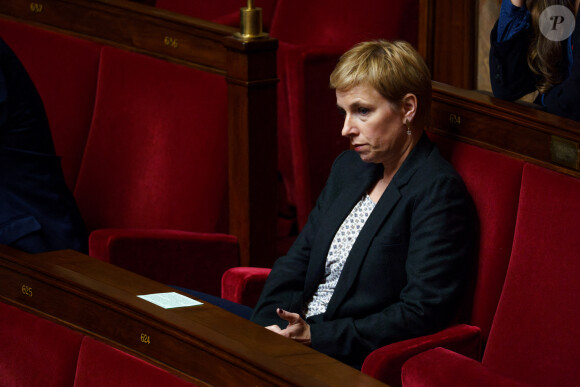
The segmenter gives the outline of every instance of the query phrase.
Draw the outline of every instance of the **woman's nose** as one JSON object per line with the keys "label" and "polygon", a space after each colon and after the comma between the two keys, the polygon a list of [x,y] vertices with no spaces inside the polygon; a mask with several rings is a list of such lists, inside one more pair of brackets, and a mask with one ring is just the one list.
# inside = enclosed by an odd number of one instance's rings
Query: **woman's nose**
{"label": "woman's nose", "polygon": [[343,127],[341,132],[342,136],[347,137],[351,136],[355,131],[355,127],[352,124],[350,117],[348,115],[346,116],[345,117]]}

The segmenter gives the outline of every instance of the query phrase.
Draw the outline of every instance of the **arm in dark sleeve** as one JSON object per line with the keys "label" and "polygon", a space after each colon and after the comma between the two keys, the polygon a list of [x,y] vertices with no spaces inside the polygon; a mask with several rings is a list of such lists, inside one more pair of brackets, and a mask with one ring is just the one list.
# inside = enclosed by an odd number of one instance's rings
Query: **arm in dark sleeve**
{"label": "arm in dark sleeve", "polygon": [[468,271],[473,261],[476,233],[476,216],[469,196],[461,181],[455,178],[443,178],[431,184],[415,202],[412,215],[408,253],[405,267],[407,278],[406,285],[402,290],[398,301],[371,315],[343,318],[330,321],[325,321],[320,318],[310,325],[311,331],[312,347],[356,367],[360,367],[368,353],[386,344],[434,332],[446,326],[454,316],[459,299],[465,285]]}
{"label": "arm in dark sleeve", "polygon": [[576,27],[572,36],[573,56],[573,62],[570,75],[564,82],[552,88],[549,92],[545,94],[543,101],[547,111],[554,114],[580,121],[580,27],[578,27],[580,20],[580,11],[576,17]]}
{"label": "arm in dark sleeve", "polygon": [[527,56],[531,35],[531,29],[527,28],[519,31],[506,40],[500,41],[498,37],[498,24],[497,22],[491,32],[490,39],[490,48],[489,59],[490,77],[491,85],[494,96],[507,100],[515,100],[520,98],[536,89],[535,78],[527,63]]}
{"label": "arm in dark sleeve", "polygon": [[[284,323],[276,313],[276,308],[281,308],[290,312],[302,314],[304,286],[307,271],[310,261],[310,254],[312,243],[317,231],[317,225],[324,206],[327,204],[329,187],[327,183],[309,216],[307,223],[286,255],[278,259],[273,266],[250,320],[262,326],[277,325]],[[335,166],[342,156],[338,156],[334,163]],[[328,180],[332,179],[332,173]]]}

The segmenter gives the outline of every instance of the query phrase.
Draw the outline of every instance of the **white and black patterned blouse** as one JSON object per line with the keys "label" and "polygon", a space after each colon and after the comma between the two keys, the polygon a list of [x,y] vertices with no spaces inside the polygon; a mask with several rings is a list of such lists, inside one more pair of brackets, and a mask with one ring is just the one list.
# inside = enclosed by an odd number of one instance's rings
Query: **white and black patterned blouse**
{"label": "white and black patterned blouse", "polygon": [[305,317],[323,314],[326,310],[343,268],[350,251],[360,232],[375,206],[369,195],[365,194],[355,206],[339,228],[331,244],[326,260],[325,273],[324,277],[319,285],[312,298],[305,307]]}

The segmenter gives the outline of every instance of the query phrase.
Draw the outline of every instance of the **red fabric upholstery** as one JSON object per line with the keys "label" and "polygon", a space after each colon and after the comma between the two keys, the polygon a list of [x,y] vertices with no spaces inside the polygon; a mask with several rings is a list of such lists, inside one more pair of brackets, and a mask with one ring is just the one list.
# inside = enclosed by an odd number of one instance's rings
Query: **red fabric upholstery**
{"label": "red fabric upholstery", "polygon": [[154,387],[162,386],[171,387],[182,387],[195,385],[177,377],[172,374],[145,361],[95,340],[89,337],[85,337],[81,345],[74,387],[106,386],[143,387],[149,386]]}
{"label": "red fabric upholstery", "polygon": [[280,41],[278,53],[278,74],[280,81],[278,92],[278,125],[279,167],[282,174],[290,203],[296,207],[298,228],[303,227],[307,220],[308,215],[327,178],[332,162],[341,151],[348,148],[348,141],[341,138],[342,119],[337,112],[335,94],[328,86],[330,74],[340,55],[360,41],[379,38],[407,40],[416,43],[418,1],[414,0],[408,1],[397,1],[369,0],[357,3],[353,8],[350,3],[327,0],[310,1],[278,0],[270,31],[271,35]]}
{"label": "red fabric upholstery", "polygon": [[580,369],[577,362],[580,357],[580,280],[580,262],[578,258],[580,243],[576,230],[580,230],[580,180],[532,165],[526,165],[524,169],[520,201],[512,254],[504,287],[482,363],[492,370],[512,378],[539,385],[580,386]]}
{"label": "red fabric upholstery", "polygon": [[337,112],[335,92],[328,87],[329,76],[343,50],[332,48],[297,46],[279,42],[278,69],[280,80],[278,92],[278,138],[279,168],[283,177],[288,199],[296,208],[298,224],[300,228],[306,223],[308,215],[325,183],[332,163],[338,154],[349,147],[348,140],[341,136],[342,116]]}
{"label": "red fabric upholstery", "polygon": [[74,383],[76,363],[82,339],[82,335],[69,329],[16,308],[0,302],[0,386],[70,386]]}
{"label": "red fabric upholstery", "polygon": [[[406,40],[412,43],[416,42],[417,36],[417,16],[418,4],[417,0],[405,1],[363,0],[356,3],[355,7],[351,2],[331,0],[318,0],[314,2],[306,0],[279,0],[272,22],[271,35],[287,43],[296,44],[343,47],[349,48],[357,42],[380,38],[397,38]],[[344,8],[350,5],[347,12]]]}
{"label": "red fabric upholstery", "polygon": [[447,138],[430,134],[431,138],[437,145],[443,155],[447,158],[462,177],[474,201],[479,219],[480,235],[477,273],[474,294],[469,296],[469,302],[462,316],[471,324],[482,329],[483,340],[487,339],[501,292],[510,257],[515,226],[522,173],[524,162],[501,154]]}
{"label": "red fabric upholstery", "polygon": [[[79,207],[89,230],[127,228],[131,231],[108,230],[91,237],[89,244],[90,254],[161,282],[203,290],[219,295],[221,275],[226,268],[240,264],[235,239],[222,236],[213,237],[201,234],[226,232],[227,228],[227,109],[226,83],[222,77],[138,54],[106,46],[102,51],[94,116],[75,193]],[[189,233],[169,230],[183,230]]]}
{"label": "red fabric upholstery", "polygon": [[466,355],[472,358],[479,358],[481,351],[481,332],[479,328],[468,325],[461,324],[452,326],[434,334],[404,341],[385,346],[380,349],[373,352],[365,359],[364,373],[382,381],[387,381],[391,382],[391,386],[399,386],[401,377],[401,369],[406,360],[420,353],[438,346],[443,346]]}
{"label": "red fabric upholstery", "polygon": [[231,235],[221,234],[208,234],[168,230],[118,229],[100,229],[90,234],[91,255],[119,266],[166,284],[192,289],[217,296],[221,293],[219,279],[227,269],[239,265],[239,247],[237,238]]}
{"label": "red fabric upholstery", "polygon": [[254,307],[256,304],[263,288],[265,282],[271,270],[267,268],[237,267],[228,270],[223,274],[222,278],[221,297],[230,301],[247,306]]}
{"label": "red fabric upholstery", "polygon": [[416,387],[426,386],[433,387],[437,386],[446,387],[488,387],[492,386],[497,387],[531,387],[532,385],[511,379],[491,372],[484,367],[477,361],[443,348],[436,348],[420,354],[410,359],[403,365],[402,372],[402,380],[404,386]]}
{"label": "red fabric upholstery", "polygon": [[0,19],[0,35],[20,59],[36,86],[45,106],[57,154],[62,157],[62,167],[66,182],[70,189],[74,189],[91,121],[93,110],[101,45],[84,40],[37,28],[21,23]]}
{"label": "red fabric upholstery", "polygon": [[526,163],[523,172],[521,190],[513,247],[505,281],[483,358],[482,363],[468,362],[456,355],[440,350],[419,355],[405,363],[403,377],[404,385],[455,386],[466,385],[466,381],[482,380],[482,385],[499,385],[580,386],[580,370],[577,365],[580,354],[580,311],[578,297],[580,293],[580,267],[578,259],[580,241],[575,232],[580,226],[580,219],[577,215],[580,211],[580,180]]}
{"label": "red fabric upholstery", "polygon": [[102,52],[94,117],[75,193],[80,208],[89,229],[110,228],[138,228],[177,229],[204,232],[225,231],[226,214],[221,214],[227,202],[227,143],[226,84],[222,77],[149,57],[105,46]]}
{"label": "red fabric upholstery", "polygon": [[[240,27],[240,8],[248,6],[246,2],[237,0],[221,1],[189,0],[156,0],[156,7],[172,11],[178,13],[219,23],[236,27]],[[262,17],[263,27],[266,31],[270,29],[271,22],[276,6],[277,0],[254,0],[254,6],[262,8]]]}
{"label": "red fabric upholstery", "polygon": [[475,333],[452,327],[433,335],[388,345],[373,352],[366,358],[362,368],[363,372],[394,386],[400,385],[400,372],[402,363],[415,354],[428,349],[438,347],[446,347],[478,360],[481,356],[481,348],[487,338],[502,288],[509,260],[516,218],[523,162],[488,150],[435,135],[430,135],[442,153],[453,165],[463,179],[475,203],[480,223],[480,235],[477,270],[473,287],[465,296],[464,304],[457,317],[458,321],[471,324],[481,331],[476,340]]}

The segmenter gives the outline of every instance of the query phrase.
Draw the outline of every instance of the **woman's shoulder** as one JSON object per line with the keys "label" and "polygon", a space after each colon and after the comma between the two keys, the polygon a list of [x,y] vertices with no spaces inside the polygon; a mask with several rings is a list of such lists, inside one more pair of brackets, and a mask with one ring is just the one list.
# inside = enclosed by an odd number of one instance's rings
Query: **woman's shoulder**
{"label": "woman's shoulder", "polygon": [[410,184],[418,192],[422,192],[427,196],[444,196],[452,192],[458,193],[462,195],[469,196],[468,191],[461,176],[449,161],[444,158],[435,146],[433,150],[429,155],[422,167],[418,169],[417,173],[413,177],[414,181]]}

